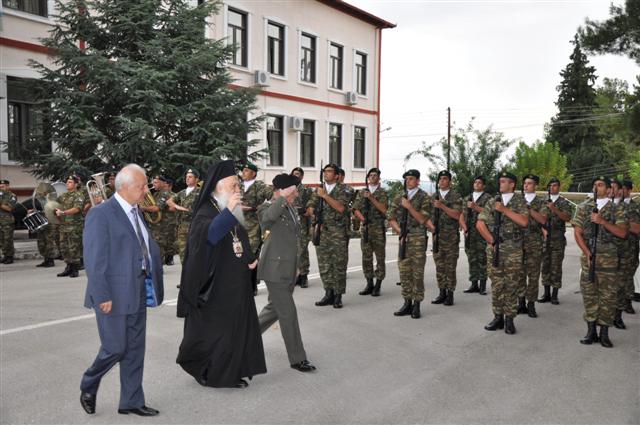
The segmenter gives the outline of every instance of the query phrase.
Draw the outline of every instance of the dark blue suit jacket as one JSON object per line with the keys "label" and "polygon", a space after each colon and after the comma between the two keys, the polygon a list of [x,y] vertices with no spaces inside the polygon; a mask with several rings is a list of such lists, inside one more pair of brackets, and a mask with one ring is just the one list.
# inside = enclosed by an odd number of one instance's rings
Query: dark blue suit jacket
{"label": "dark blue suit jacket", "polygon": [[[84,263],[88,281],[85,298],[85,308],[95,308],[99,312],[98,305],[107,301],[113,301],[111,315],[132,314],[139,312],[141,303],[139,281],[143,256],[134,228],[116,198],[112,197],[105,202],[90,209],[85,221],[83,240]],[[152,263],[152,275],[159,306],[162,302],[164,293],[162,263],[159,248],[147,227],[149,235],[150,254]],[[139,216],[141,225],[146,225],[143,219]]]}

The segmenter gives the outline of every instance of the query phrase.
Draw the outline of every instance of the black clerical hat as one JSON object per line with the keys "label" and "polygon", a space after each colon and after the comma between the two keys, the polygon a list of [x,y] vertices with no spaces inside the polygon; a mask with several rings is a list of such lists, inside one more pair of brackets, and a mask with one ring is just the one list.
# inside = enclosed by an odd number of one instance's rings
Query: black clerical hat
{"label": "black clerical hat", "polygon": [[298,185],[300,182],[299,178],[289,174],[283,173],[274,177],[272,183],[275,189],[284,189],[288,187]]}

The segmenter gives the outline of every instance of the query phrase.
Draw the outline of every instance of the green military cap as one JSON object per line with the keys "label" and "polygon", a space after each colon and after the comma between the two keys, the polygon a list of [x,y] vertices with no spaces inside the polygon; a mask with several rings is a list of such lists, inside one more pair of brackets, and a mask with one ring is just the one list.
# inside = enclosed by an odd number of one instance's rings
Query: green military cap
{"label": "green military cap", "polygon": [[250,162],[246,162],[243,166],[242,169],[247,168],[257,173],[258,171],[258,167],[254,164]]}
{"label": "green military cap", "polygon": [[560,180],[556,177],[553,177],[549,180],[549,184],[551,184],[555,183],[560,184]]}
{"label": "green military cap", "polygon": [[633,182],[630,180],[623,180],[623,187],[628,189],[631,190],[633,189]]}
{"label": "green military cap", "polygon": [[606,187],[610,187],[611,185],[611,181],[608,177],[604,176],[600,175],[602,176],[595,177],[592,182],[592,184],[594,184],[598,181],[602,181],[605,183]]}
{"label": "green military cap", "polygon": [[381,172],[379,168],[375,167],[372,167],[367,173],[367,178],[370,174],[374,173],[378,173],[376,174],[381,175]]}
{"label": "green military cap", "polygon": [[337,171],[337,174],[340,175],[344,176],[345,174],[345,173],[344,169],[343,169],[339,167]]}
{"label": "green military cap", "polygon": [[402,178],[404,179],[409,176],[414,177],[418,179],[420,178],[420,173],[418,170],[414,169],[410,169],[403,174]]}
{"label": "green military cap", "polygon": [[304,177],[304,170],[300,167],[296,167],[292,169],[290,174],[292,174],[296,171],[297,171],[303,175]]}
{"label": "green military cap", "polygon": [[185,173],[185,175],[188,174],[192,174],[197,178],[201,177],[197,169],[193,168],[189,168]]}
{"label": "green military cap", "polygon": [[66,177],[65,182],[69,180],[73,180],[76,184],[80,182],[78,176],[74,175],[68,175],[70,176]]}
{"label": "green military cap", "polygon": [[444,177],[442,176],[449,178],[450,181],[452,179],[452,175],[449,170],[443,170],[438,173],[437,178],[439,181],[440,177]]}
{"label": "green military cap", "polygon": [[507,178],[511,180],[515,183],[517,183],[517,177],[516,175],[512,173],[507,171],[504,171],[500,173],[498,177],[501,178]]}
{"label": "green military cap", "polygon": [[523,181],[527,179],[531,179],[532,180],[537,184],[539,184],[540,179],[539,176],[532,174],[528,174],[523,177]]}
{"label": "green military cap", "polygon": [[0,181],[0,185],[1,184],[9,185],[10,183],[10,181],[6,179],[1,179]]}
{"label": "green military cap", "polygon": [[611,179],[611,181],[612,185],[614,183],[618,185],[618,187],[622,187],[622,182],[618,178],[615,178]]}
{"label": "green military cap", "polygon": [[474,178],[474,183],[476,180],[480,180],[484,183],[482,184],[486,184],[486,180],[484,176],[480,175],[479,175]]}

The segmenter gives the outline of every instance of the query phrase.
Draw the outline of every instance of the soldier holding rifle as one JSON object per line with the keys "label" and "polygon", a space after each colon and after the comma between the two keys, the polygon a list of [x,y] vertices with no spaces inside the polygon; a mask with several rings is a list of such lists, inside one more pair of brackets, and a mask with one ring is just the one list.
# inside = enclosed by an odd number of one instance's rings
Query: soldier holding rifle
{"label": "soldier holding rifle", "polygon": [[486,182],[483,176],[478,176],[474,179],[473,186],[473,190],[467,202],[463,213],[460,217],[460,226],[463,230],[465,235],[465,250],[468,259],[470,287],[462,292],[469,293],[478,293],[486,296],[487,267],[486,248],[486,242],[476,229],[476,224],[479,214],[483,211],[485,206],[492,196],[484,191]]}

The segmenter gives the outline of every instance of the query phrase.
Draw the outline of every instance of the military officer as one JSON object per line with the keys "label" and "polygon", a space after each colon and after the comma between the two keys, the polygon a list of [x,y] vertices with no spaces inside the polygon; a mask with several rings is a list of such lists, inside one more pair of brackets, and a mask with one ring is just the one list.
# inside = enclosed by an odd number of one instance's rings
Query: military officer
{"label": "military officer", "polygon": [[72,175],[67,177],[65,181],[67,192],[61,195],[58,200],[60,207],[55,209],[55,215],[60,218],[61,223],[59,228],[60,232],[62,255],[66,264],[65,270],[56,276],[61,277],[68,276],[72,278],[78,277],[82,253],[83,214],[82,213],[85,203],[85,195],[78,188],[80,184],[79,177]]}
{"label": "military officer", "polygon": [[443,304],[450,307],[454,302],[454,293],[457,281],[456,276],[457,261],[459,256],[459,221],[462,210],[462,200],[459,194],[451,189],[451,173],[447,170],[438,172],[438,189],[433,198],[433,210],[431,214],[435,230],[432,243],[434,260],[436,267],[436,277],[439,290],[439,295],[433,300],[431,304]]}
{"label": "military officer", "polygon": [[304,177],[304,172],[302,168],[296,167],[291,171],[291,175],[297,177],[300,181],[297,188],[298,196],[294,201],[293,205],[298,213],[301,229],[299,241],[300,245],[299,272],[296,282],[301,288],[308,288],[308,275],[310,266],[308,245],[310,241],[311,219],[307,212],[306,206],[310,199],[312,194],[312,190],[304,185],[302,181]]}
{"label": "military officer", "polygon": [[185,180],[186,188],[179,192],[167,201],[168,205],[178,211],[177,241],[180,259],[182,264],[184,261],[184,257],[188,236],[189,229],[192,218],[192,207],[200,192],[198,184],[199,178],[199,172],[193,168],[189,168],[185,174]]}
{"label": "military officer", "polygon": [[516,329],[514,323],[514,319],[517,313],[517,295],[523,268],[523,242],[524,228],[528,227],[529,217],[524,197],[518,193],[514,193],[518,178],[510,172],[502,172],[499,176],[499,195],[487,203],[476,224],[477,229],[488,244],[487,249],[489,276],[492,282],[492,307],[495,318],[484,328],[489,331],[504,329],[506,334],[516,334]]}
{"label": "military officer", "polygon": [[564,197],[560,195],[560,182],[556,177],[552,177],[549,183],[547,205],[547,223],[543,230],[545,234],[545,241],[543,250],[542,271],[542,284],[544,289],[544,293],[542,297],[538,299],[538,303],[543,303],[550,302],[555,305],[559,304],[558,297],[558,292],[562,285],[562,265],[564,257],[566,244],[565,231],[565,223],[570,221],[574,211],[573,205]]}
{"label": "military officer", "polygon": [[13,215],[13,210],[17,203],[17,197],[10,189],[10,181],[3,178],[0,182],[0,247],[3,256],[0,260],[0,263],[7,264],[12,264],[14,260],[14,233],[15,223]]}
{"label": "military officer", "polygon": [[307,205],[309,214],[314,216],[314,226],[319,225],[321,230],[319,244],[316,248],[320,275],[326,294],[314,305],[319,306],[333,305],[334,308],[343,308],[342,297],[346,290],[347,246],[348,237],[345,217],[348,212],[348,205],[349,201],[345,187],[338,182],[338,166],[334,164],[327,164],[323,169],[324,184],[311,197]]}
{"label": "military officer", "polygon": [[[581,261],[581,272],[580,283],[584,306],[584,319],[587,323],[587,334],[580,342],[585,345],[600,341],[601,345],[608,348],[613,347],[608,334],[608,328],[613,325],[616,307],[618,284],[616,280],[618,264],[618,250],[614,241],[615,237],[626,238],[628,231],[628,222],[622,209],[616,209],[607,194],[607,190],[611,185],[610,179],[603,176],[595,177],[593,184],[595,199],[589,198],[580,204],[572,221],[575,239],[582,252]],[[590,244],[595,244],[596,258],[592,257]],[[590,276],[590,268],[592,261],[595,266],[593,276]],[[597,333],[596,325],[601,325],[600,334]],[[597,239],[595,234],[597,230]]]}
{"label": "military officer", "polygon": [[633,260],[625,277],[626,281],[626,296],[627,304],[624,312],[631,314],[636,314],[632,305],[632,301],[635,295],[634,290],[634,281],[633,277],[635,274],[639,264],[639,255],[640,247],[639,243],[640,225],[640,204],[630,197],[633,187],[632,181],[628,180],[623,180],[623,194],[624,201],[627,205],[627,211],[629,222],[629,238],[633,255]]}
{"label": "military officer", "polygon": [[[380,184],[380,170],[375,167],[369,170],[367,174],[367,186],[357,194],[353,207],[354,214],[360,221],[360,238],[362,254],[362,263],[364,275],[367,283],[363,291],[358,292],[362,295],[379,296],[382,282],[385,277],[386,226],[385,222],[388,205],[388,193]],[[376,260],[376,267],[374,272],[373,261],[374,253]]]}
{"label": "military officer", "polygon": [[115,177],[116,173],[114,172],[106,172],[104,178],[107,183],[105,186],[105,192],[107,196],[107,198],[110,198],[115,192]]}
{"label": "military officer", "polygon": [[433,229],[433,225],[430,221],[430,213],[432,209],[431,200],[428,194],[419,187],[420,175],[419,170],[411,169],[403,174],[405,193],[395,198],[388,211],[389,224],[400,236],[400,249],[398,261],[402,290],[402,295],[404,302],[402,306],[394,315],[399,316],[411,315],[412,318],[417,319],[421,317],[420,304],[424,298],[424,272],[426,260],[427,234],[425,224]]}
{"label": "military officer", "polygon": [[468,260],[470,287],[462,292],[469,293],[478,293],[486,296],[487,267],[486,256],[486,242],[476,229],[476,224],[478,216],[483,211],[486,204],[490,199],[491,195],[485,191],[486,179],[482,176],[478,176],[474,179],[473,186],[473,190],[460,217],[459,224],[465,235],[465,250]]}

